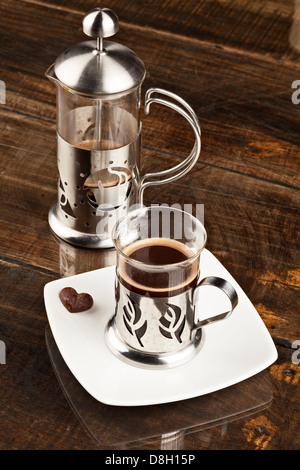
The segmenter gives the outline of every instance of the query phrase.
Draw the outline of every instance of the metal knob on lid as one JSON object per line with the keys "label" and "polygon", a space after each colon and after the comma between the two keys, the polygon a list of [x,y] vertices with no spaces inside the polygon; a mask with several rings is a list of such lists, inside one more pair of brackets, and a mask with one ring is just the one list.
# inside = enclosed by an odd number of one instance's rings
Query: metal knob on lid
{"label": "metal knob on lid", "polygon": [[145,77],[145,67],[142,61],[135,52],[124,45],[109,41],[102,40],[113,35],[119,30],[119,21],[117,15],[111,10],[107,8],[94,8],[86,14],[83,20],[83,30],[85,34],[96,39],[76,44],[59,55],[54,64],[54,71],[57,78],[63,85],[80,94],[93,95],[102,95],[118,93],[129,90],[141,84]]}
{"label": "metal knob on lid", "polygon": [[116,14],[111,10],[107,8],[94,8],[87,13],[83,19],[83,32],[87,35],[94,38],[101,38],[109,37],[117,33],[119,29],[119,20]]}

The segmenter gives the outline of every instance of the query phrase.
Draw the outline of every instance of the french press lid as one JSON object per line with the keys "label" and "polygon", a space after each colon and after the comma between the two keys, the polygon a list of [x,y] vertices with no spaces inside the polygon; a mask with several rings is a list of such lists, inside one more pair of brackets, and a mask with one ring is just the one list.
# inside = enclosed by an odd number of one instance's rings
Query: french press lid
{"label": "french press lid", "polygon": [[71,47],[58,56],[54,65],[54,72],[59,81],[68,88],[81,94],[94,95],[112,94],[121,92],[132,89],[141,83],[145,76],[145,68],[144,64],[135,52],[123,45],[109,41],[103,41],[103,38],[109,37],[115,34],[119,29],[119,21],[117,15],[111,10],[107,8],[94,8],[85,15],[83,19],[83,30],[85,34],[96,39],[91,41],[82,42]]}

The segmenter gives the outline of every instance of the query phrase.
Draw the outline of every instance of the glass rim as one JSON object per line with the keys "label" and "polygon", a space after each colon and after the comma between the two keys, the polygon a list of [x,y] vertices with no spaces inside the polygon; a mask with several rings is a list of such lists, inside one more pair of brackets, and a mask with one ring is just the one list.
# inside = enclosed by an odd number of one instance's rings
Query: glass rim
{"label": "glass rim", "polygon": [[[151,266],[152,270],[154,268],[173,267],[183,265],[187,263],[195,261],[197,257],[201,254],[205,247],[207,242],[207,232],[202,222],[191,214],[181,209],[169,207],[170,206],[143,206],[145,207],[138,208],[128,213],[120,218],[115,224],[112,230],[112,240],[114,245],[116,249],[122,256],[122,257],[135,264],[147,266]],[[187,215],[198,224],[200,225],[204,236],[204,240],[200,249],[190,257],[185,260],[176,263],[172,263],[159,265],[154,265],[146,263],[142,261],[136,260],[125,254],[119,246],[118,248],[116,241],[117,237],[115,236],[117,231],[118,226],[126,219],[130,216],[140,213],[149,212],[154,209],[176,211]]]}

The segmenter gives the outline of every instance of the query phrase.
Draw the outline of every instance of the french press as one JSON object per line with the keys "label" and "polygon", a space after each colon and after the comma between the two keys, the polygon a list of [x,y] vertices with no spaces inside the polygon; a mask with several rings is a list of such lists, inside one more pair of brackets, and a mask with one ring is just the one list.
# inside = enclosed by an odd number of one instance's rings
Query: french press
{"label": "french press", "polygon": [[59,55],[55,62],[46,72],[46,76],[57,85],[57,159],[59,175],[58,184],[58,199],[49,212],[49,224],[53,232],[60,238],[74,245],[92,248],[112,248],[111,230],[115,222],[132,208],[143,203],[144,189],[151,185],[171,182],[187,173],[197,161],[201,149],[200,128],[197,117],[191,107],[180,97],[168,91],[157,88],[149,88],[145,95],[144,108],[147,115],[152,102],[164,105],[180,113],[192,126],[195,136],[195,144],[189,156],[179,164],[168,170],[141,175],[140,168],[141,140],[141,122],[140,118],[141,86],[146,73],[144,64],[134,51],[123,45],[102,39],[113,35],[120,29],[117,15],[108,8],[94,8],[83,17],[83,32],[94,39],[74,45]]}

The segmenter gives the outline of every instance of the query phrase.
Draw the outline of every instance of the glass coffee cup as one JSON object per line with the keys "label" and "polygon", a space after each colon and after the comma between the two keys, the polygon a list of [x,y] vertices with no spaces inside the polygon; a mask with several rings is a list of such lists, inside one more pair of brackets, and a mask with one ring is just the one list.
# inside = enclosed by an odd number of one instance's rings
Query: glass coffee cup
{"label": "glass coffee cup", "polygon": [[[140,367],[170,367],[184,363],[193,357],[200,349],[203,342],[202,328],[206,325],[228,318],[238,303],[237,293],[229,282],[221,278],[212,276],[200,279],[200,256],[206,244],[207,238],[206,230],[201,222],[190,214],[179,209],[166,206],[153,206],[140,208],[129,213],[117,222],[113,230],[112,237],[117,251],[115,297],[116,304],[115,311],[106,328],[106,341],[113,353],[123,360]],[[198,320],[199,312],[201,317],[201,307],[198,303],[199,291],[201,286],[213,286],[222,290],[229,300],[231,308],[226,312]]]}

